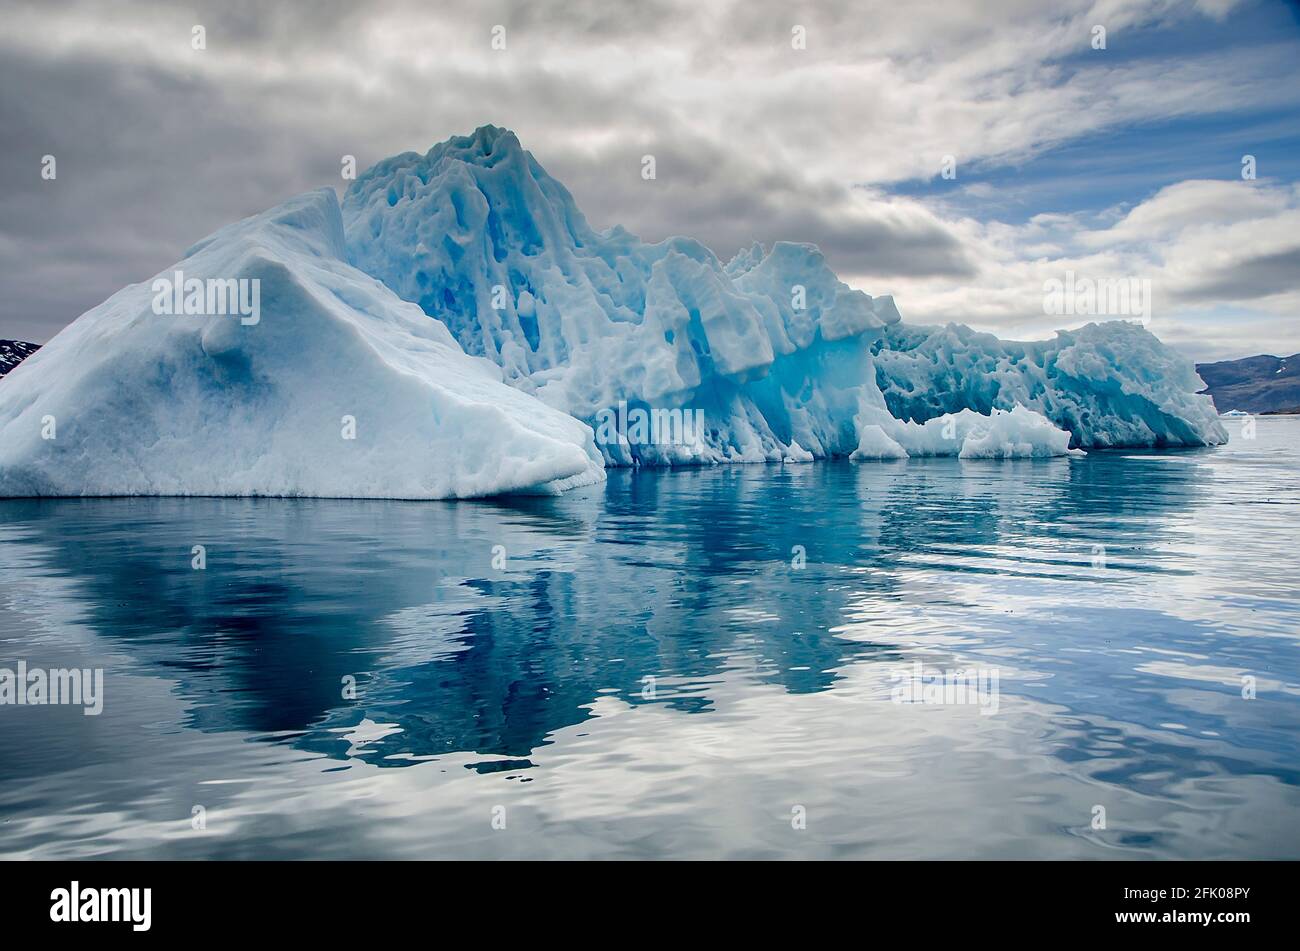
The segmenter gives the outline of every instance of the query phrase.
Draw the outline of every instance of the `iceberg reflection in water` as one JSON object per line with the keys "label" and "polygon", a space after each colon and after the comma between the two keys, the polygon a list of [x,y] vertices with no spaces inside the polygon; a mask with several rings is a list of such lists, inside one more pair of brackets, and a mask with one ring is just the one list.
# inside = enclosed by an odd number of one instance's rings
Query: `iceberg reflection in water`
{"label": "iceberg reflection in water", "polygon": [[[1300,419],[1259,419],[1257,440],[1183,453],[1093,453],[1087,459],[967,463],[952,459],[611,472],[609,482],[559,497],[448,503],[187,499],[0,501],[0,665],[104,667],[104,713],[86,718],[76,708],[0,706],[0,853],[12,857],[602,856],[607,857],[1300,857],[1300,714],[1293,542],[1300,532]],[[919,664],[928,671],[995,673],[996,705],[891,701]],[[206,546],[206,569],[191,568],[193,545]]]}

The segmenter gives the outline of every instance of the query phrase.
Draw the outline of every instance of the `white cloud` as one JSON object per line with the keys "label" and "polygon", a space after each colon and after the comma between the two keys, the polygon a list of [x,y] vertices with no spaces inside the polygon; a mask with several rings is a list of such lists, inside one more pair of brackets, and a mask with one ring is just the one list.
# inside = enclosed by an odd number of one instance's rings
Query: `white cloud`
{"label": "white cloud", "polygon": [[971,281],[934,278],[903,278],[894,283],[905,317],[922,324],[955,321],[1030,338],[1049,336],[1063,321],[1044,311],[1044,282],[1063,279],[1066,272],[1095,281],[1130,278],[1150,281],[1154,302],[1152,331],[1203,360],[1268,351],[1300,352],[1300,203],[1300,186],[1264,182],[1192,180],[1166,187],[1107,226],[1090,227],[1085,215],[1039,215],[1020,227],[965,219],[951,226],[962,235],[962,246],[975,254],[978,277]]}

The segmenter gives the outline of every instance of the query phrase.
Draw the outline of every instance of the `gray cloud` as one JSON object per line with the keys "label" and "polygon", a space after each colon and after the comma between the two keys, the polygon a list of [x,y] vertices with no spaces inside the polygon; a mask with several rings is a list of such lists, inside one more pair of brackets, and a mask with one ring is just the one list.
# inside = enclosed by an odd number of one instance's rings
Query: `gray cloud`
{"label": "gray cloud", "polygon": [[[6,28],[0,43],[0,335],[42,340],[126,283],[148,279],[215,228],[321,184],[341,188],[340,158],[355,154],[360,166],[491,123],[512,128],[543,165],[568,186],[594,226],[624,225],[649,241],[680,233],[696,237],[725,257],[752,241],[797,240],[821,245],[833,267],[875,293],[977,283],[1002,263],[990,257],[982,230],[932,204],[888,196],[889,183],[932,174],[942,153],[959,152],[966,163],[1024,155],[1120,122],[1251,103],[1261,107],[1285,96],[1258,63],[1136,63],[1062,72],[1054,61],[1078,49],[1092,3],[1064,0],[1048,11],[1036,0],[985,0],[956,6],[937,2],[814,3],[794,9],[779,0],[741,0],[722,6],[675,0],[623,3],[606,0],[357,3],[352,0],[269,4],[247,0],[204,0],[181,7],[156,0],[66,3],[4,0]],[[1190,13],[1188,4],[1118,0],[1105,5],[1113,30]],[[808,51],[791,50],[789,29],[797,22],[808,29]],[[508,52],[489,49],[491,26],[507,26]],[[641,181],[640,156],[655,154],[659,179]],[[57,156],[58,180],[40,180],[40,157]],[[208,49],[190,50],[190,28],[206,27]]]}
{"label": "gray cloud", "polygon": [[1179,290],[1176,295],[1180,300],[1197,302],[1246,301],[1292,292],[1300,292],[1300,246],[1283,251],[1253,256],[1210,270],[1200,279]]}
{"label": "gray cloud", "polygon": [[[378,63],[373,85],[342,76],[324,88],[316,74],[276,69],[332,47],[344,48],[365,22],[357,3],[316,4],[310,19],[260,4],[199,4],[190,16],[159,24],[172,11],[164,5],[117,3],[103,29],[132,20],[152,37],[63,54],[35,43],[6,48],[0,60],[0,121],[7,145],[0,153],[0,275],[8,292],[0,306],[0,334],[42,340],[126,283],[146,279],[176,259],[189,244],[222,225],[322,183],[343,186],[338,174],[341,155],[355,154],[362,167],[395,151],[419,149],[489,121],[511,126],[570,189],[597,224],[625,223],[649,240],[690,233],[726,257],[751,241],[802,240],[821,244],[835,267],[858,274],[968,274],[961,247],[936,220],[853,219],[841,214],[849,196],[846,186],[809,185],[782,165],[756,161],[679,127],[670,109],[631,81],[590,76],[583,82],[528,57],[492,74],[450,62],[433,69],[410,58]],[[533,31],[585,31],[604,38],[648,37],[682,27],[663,4],[636,6],[634,15],[612,16],[608,4],[566,4],[557,16],[534,4],[505,4],[476,12],[483,45],[497,15],[517,37]],[[261,71],[215,75],[201,68],[233,51],[262,65]],[[658,182],[640,181],[640,155],[653,151],[662,165]],[[208,50],[190,51],[188,19],[206,26]],[[59,177],[43,182],[38,172],[43,154],[56,156]],[[86,24],[105,16],[99,6],[82,7]]]}
{"label": "gray cloud", "polygon": [[[560,149],[553,159],[538,157],[547,170],[567,183],[595,226],[636,221],[640,237],[655,241],[678,233],[696,237],[725,259],[755,241],[766,244],[779,240],[817,243],[837,272],[862,276],[925,276],[972,277],[976,271],[959,241],[940,221],[915,210],[908,214],[892,214],[884,204],[865,213],[850,213],[855,201],[851,189],[832,184],[815,185],[801,180],[778,167],[764,168],[757,161],[739,162],[733,154],[702,141],[673,138],[617,146],[589,157]],[[659,178],[650,182],[640,179],[641,156],[654,154]]]}

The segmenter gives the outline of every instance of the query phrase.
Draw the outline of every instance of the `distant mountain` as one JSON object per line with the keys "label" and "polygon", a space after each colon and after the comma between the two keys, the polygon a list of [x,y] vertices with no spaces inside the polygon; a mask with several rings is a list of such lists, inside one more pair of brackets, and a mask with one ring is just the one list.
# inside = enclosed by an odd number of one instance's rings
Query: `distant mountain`
{"label": "distant mountain", "polygon": [[1269,355],[1262,355],[1227,361],[1197,365],[1197,370],[1220,413],[1237,410],[1255,413],[1300,413],[1300,353],[1285,358]]}
{"label": "distant mountain", "polygon": [[6,340],[0,340],[0,377],[2,377],[33,353],[40,349],[39,345],[20,341]]}

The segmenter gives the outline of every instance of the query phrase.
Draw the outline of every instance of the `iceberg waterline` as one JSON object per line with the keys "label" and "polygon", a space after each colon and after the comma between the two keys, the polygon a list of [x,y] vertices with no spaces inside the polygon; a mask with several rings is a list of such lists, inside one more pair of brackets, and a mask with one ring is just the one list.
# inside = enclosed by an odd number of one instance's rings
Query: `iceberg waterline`
{"label": "iceberg waterline", "polygon": [[683,237],[647,244],[619,227],[596,233],[565,189],[506,131],[489,126],[432,148],[381,161],[350,186],[341,205],[331,189],[314,192],[215,232],[165,271],[201,282],[258,281],[260,318],[159,314],[149,282],[128,286],[72,323],[0,384],[0,495],[242,495],[447,498],[561,490],[603,479],[603,466],[802,461],[841,455],[863,460],[939,454],[974,458],[1060,455],[1090,447],[1214,445],[1227,439],[1192,367],[1139,326],[1123,323],[1091,325],[1042,343],[1011,343],[958,326],[920,329],[903,324],[891,298],[869,296],[838,281],[815,246],[789,243],[745,249],[725,265],[703,245]]}

